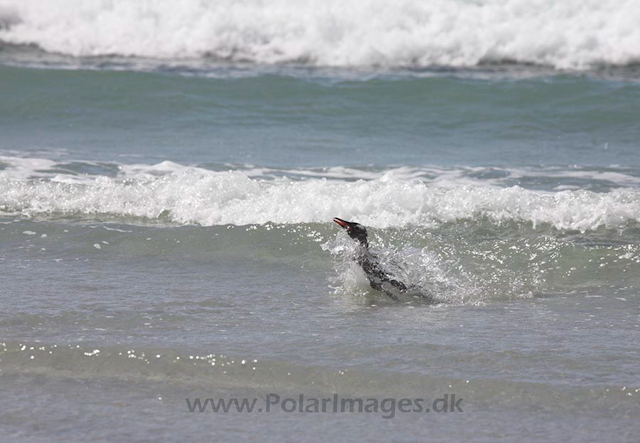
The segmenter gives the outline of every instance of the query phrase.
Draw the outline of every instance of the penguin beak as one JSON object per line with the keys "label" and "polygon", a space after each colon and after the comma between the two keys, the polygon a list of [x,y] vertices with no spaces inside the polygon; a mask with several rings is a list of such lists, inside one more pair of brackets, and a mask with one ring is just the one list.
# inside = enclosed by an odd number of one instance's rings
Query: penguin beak
{"label": "penguin beak", "polygon": [[332,220],[343,228],[349,230],[351,229],[350,223],[341,219],[337,217]]}

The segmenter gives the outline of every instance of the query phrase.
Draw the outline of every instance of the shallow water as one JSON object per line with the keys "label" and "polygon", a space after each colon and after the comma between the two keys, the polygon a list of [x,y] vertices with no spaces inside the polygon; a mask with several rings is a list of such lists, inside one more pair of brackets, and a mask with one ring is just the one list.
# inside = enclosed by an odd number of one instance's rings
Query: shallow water
{"label": "shallow water", "polygon": [[[186,439],[304,441],[451,441],[637,441],[639,415],[640,253],[640,94],[634,28],[627,25],[636,5],[585,4],[571,38],[558,33],[575,4],[550,5],[544,15],[526,1],[489,2],[475,36],[461,31],[460,24],[478,15],[477,3],[388,6],[385,22],[356,7],[297,5],[228,2],[224,15],[215,5],[187,1],[179,6],[65,1],[65,10],[41,3],[0,0],[0,307],[0,428],[13,441],[182,441]],[[462,398],[462,412],[283,412],[190,412],[186,399],[256,398],[262,407],[268,394],[289,398],[425,399]],[[354,244],[331,220],[335,216],[367,225],[371,246],[388,272],[428,297],[394,301],[372,289],[353,260]],[[439,29],[439,50],[423,43],[425,29]],[[378,52],[352,46],[364,35],[375,36]],[[532,46],[543,23],[550,23],[544,42]],[[297,47],[281,35],[296,35]],[[207,29],[227,30],[213,38]]]}

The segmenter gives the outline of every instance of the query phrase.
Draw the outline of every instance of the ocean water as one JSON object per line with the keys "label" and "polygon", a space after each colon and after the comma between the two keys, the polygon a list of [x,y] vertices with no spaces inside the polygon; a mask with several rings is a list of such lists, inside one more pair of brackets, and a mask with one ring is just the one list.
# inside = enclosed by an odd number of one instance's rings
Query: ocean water
{"label": "ocean water", "polygon": [[[0,430],[11,441],[290,441],[593,441],[636,442],[640,431],[640,35],[637,1],[358,1],[76,1],[0,0],[0,417]],[[289,412],[282,401],[269,412],[189,412],[194,399],[254,399],[264,409],[269,393],[302,404],[304,399],[389,399],[392,409],[364,412]],[[355,245],[331,218],[354,220],[368,227],[371,246],[388,272],[431,298],[394,300],[372,289],[353,259]],[[462,399],[460,412],[404,412],[397,407],[402,398],[423,398],[427,404],[446,395]]]}

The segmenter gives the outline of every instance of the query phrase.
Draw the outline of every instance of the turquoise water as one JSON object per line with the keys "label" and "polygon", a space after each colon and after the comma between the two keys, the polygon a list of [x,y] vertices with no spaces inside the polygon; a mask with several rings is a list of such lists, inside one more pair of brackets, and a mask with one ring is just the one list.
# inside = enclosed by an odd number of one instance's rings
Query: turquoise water
{"label": "turquoise water", "polygon": [[472,70],[467,72],[389,72],[327,71],[309,68],[255,69],[216,68],[212,71],[190,72],[187,68],[170,70],[161,67],[151,72],[124,72],[105,70],[50,70],[3,67],[0,73],[3,85],[3,149],[32,152],[57,150],[75,159],[111,161],[135,157],[147,163],[167,159],[183,164],[226,163],[281,167],[335,166],[466,165],[500,166],[509,165],[639,165],[637,117],[640,95],[636,82],[604,78],[594,75],[536,73],[535,69],[522,79],[517,73]]}
{"label": "turquoise water", "polygon": [[[186,439],[293,441],[506,441],[636,441],[639,429],[640,329],[640,95],[635,4],[494,2],[387,3],[370,0],[359,3],[216,2],[147,3],[63,1],[65,8],[45,2],[0,0],[0,307],[0,429],[13,441],[182,441]],[[185,398],[264,398],[274,393],[284,397],[439,398],[448,393],[463,399],[463,413],[303,413],[190,413]],[[397,302],[372,288],[353,259],[355,244],[331,221],[336,216],[366,225],[371,245],[387,272],[430,297],[428,301],[406,297]]]}

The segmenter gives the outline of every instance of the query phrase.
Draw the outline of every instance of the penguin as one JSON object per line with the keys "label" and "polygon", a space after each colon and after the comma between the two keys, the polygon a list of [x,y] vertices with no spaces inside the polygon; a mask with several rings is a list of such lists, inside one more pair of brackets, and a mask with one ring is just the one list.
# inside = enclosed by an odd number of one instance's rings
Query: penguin
{"label": "penguin", "polygon": [[367,277],[372,288],[383,292],[393,300],[399,300],[398,295],[406,293],[410,289],[402,282],[397,280],[386,273],[380,264],[377,257],[369,249],[368,236],[366,228],[358,223],[346,221],[337,217],[332,220],[348,232],[346,233],[359,244],[356,259],[357,263],[361,266]]}

